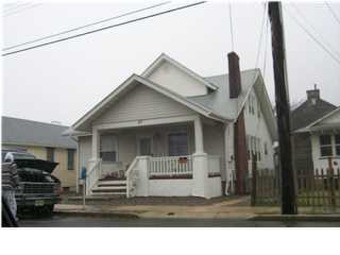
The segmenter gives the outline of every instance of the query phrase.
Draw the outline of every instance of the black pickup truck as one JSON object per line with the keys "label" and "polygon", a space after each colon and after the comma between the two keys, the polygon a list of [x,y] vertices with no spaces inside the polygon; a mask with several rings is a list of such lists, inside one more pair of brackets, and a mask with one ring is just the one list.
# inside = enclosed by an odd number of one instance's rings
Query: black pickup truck
{"label": "black pickup truck", "polygon": [[26,152],[8,152],[2,153],[3,161],[14,161],[17,167],[19,178],[19,187],[16,192],[16,198],[18,210],[18,215],[28,210],[40,213],[46,213],[50,214],[53,212],[54,206],[57,203],[61,200],[60,196],[62,191],[60,180],[51,174],[58,164],[59,163],[36,159],[33,155]]}

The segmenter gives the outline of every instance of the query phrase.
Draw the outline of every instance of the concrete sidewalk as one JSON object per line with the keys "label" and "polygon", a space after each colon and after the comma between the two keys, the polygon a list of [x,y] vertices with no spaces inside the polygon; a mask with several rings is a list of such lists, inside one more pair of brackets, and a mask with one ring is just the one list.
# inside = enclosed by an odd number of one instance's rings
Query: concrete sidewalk
{"label": "concrete sidewalk", "polygon": [[54,211],[58,214],[64,214],[76,216],[80,215],[84,216],[103,217],[146,218],[206,218],[213,219],[230,218],[250,220],[273,220],[271,221],[286,220],[327,221],[340,221],[340,213],[334,213],[332,214],[328,213],[318,214],[310,208],[299,208],[299,215],[288,215],[284,216],[280,214],[280,207],[251,207],[249,204],[249,197],[240,197],[238,198],[231,198],[220,199],[213,203],[193,205],[167,205],[166,202],[163,204],[137,204],[133,205],[125,204],[113,204],[108,201],[98,201],[84,207],[80,204],[57,204]]}
{"label": "concrete sidewalk", "polygon": [[[104,204],[90,205],[83,206],[78,204],[57,204],[55,207],[55,213],[67,213],[87,215],[94,214],[92,215],[97,215],[101,214],[106,216],[111,214],[117,216],[127,215],[127,217],[150,218],[218,218],[249,218],[257,215],[259,208],[254,208],[246,206],[240,205],[241,204],[248,201],[249,197],[244,197],[215,203],[206,205],[189,206],[181,205],[109,205],[108,203]],[[274,214],[278,212],[278,208],[266,208],[266,212]]]}

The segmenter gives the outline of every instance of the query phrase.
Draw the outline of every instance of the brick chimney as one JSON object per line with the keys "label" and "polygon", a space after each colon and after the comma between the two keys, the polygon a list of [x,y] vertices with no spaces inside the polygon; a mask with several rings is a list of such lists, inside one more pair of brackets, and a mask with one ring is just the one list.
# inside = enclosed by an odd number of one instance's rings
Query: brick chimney
{"label": "brick chimney", "polygon": [[228,55],[229,78],[229,94],[230,98],[237,98],[241,92],[241,80],[239,63],[239,59],[238,55],[234,52],[230,52]]}
{"label": "brick chimney", "polygon": [[[246,141],[245,122],[244,117],[244,113],[243,108],[235,121],[234,126],[234,146],[235,162],[236,184],[235,190],[237,195],[244,195],[246,192],[246,188],[245,184],[246,176],[248,172],[248,159]],[[234,52],[228,53],[229,77],[229,98],[238,98],[242,90],[241,85],[241,77],[239,63],[239,56]]]}
{"label": "brick chimney", "polygon": [[305,91],[307,92],[307,98],[309,103],[313,105],[315,105],[318,101],[320,98],[320,91],[321,90],[317,89],[317,85],[315,83],[313,90],[309,90]]}

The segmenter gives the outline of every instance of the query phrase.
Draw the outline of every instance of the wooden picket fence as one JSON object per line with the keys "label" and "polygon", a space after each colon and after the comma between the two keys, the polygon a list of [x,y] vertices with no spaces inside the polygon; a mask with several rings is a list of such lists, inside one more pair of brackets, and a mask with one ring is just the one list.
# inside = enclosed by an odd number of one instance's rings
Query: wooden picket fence
{"label": "wooden picket fence", "polygon": [[[295,184],[297,197],[297,205],[305,207],[340,207],[340,168],[335,169],[315,169],[314,172],[308,171],[297,171],[296,176],[296,182]],[[252,180],[253,186],[251,193],[252,197],[252,205],[280,205],[280,181],[279,177],[274,171],[268,170],[256,170],[255,174],[255,179]]]}

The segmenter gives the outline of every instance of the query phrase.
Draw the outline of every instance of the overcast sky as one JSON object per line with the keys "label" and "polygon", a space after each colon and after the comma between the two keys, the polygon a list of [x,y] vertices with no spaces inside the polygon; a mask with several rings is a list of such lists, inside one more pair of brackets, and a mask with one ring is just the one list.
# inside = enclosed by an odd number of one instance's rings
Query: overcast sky
{"label": "overcast sky", "polygon": [[[216,75],[228,72],[227,53],[232,50],[230,27],[229,3],[214,1],[183,10],[55,44],[16,54],[3,57],[2,108],[3,115],[45,122],[58,121],[65,125],[71,125],[133,73],[141,74],[162,51],[202,76]],[[284,24],[286,40],[287,62],[291,102],[297,102],[306,98],[305,91],[312,88],[315,82],[320,89],[322,98],[336,105],[340,105],[340,3],[330,2],[333,14],[324,2],[299,3],[284,5]],[[34,6],[18,9],[18,5],[3,5],[3,48],[108,18],[165,1],[154,1],[132,2],[123,4],[118,2],[100,4],[90,3],[45,3]],[[265,2],[251,2],[231,3],[234,43],[234,50],[240,55],[240,66],[242,70],[255,68]],[[264,26],[258,66],[264,74],[267,89],[272,102],[274,102],[274,89],[270,31],[270,27]],[[163,6],[85,29],[70,34],[74,34],[87,31],[173,8],[196,1],[172,2]],[[329,49],[338,62],[331,57],[296,24],[293,18],[298,19],[305,28],[312,32],[313,36]]]}

